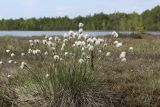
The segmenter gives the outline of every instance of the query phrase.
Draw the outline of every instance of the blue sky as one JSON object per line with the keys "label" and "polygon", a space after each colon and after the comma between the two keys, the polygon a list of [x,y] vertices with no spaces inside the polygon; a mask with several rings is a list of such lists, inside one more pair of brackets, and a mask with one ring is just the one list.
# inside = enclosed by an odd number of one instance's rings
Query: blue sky
{"label": "blue sky", "polygon": [[135,11],[139,13],[140,13],[147,9],[150,9],[157,5],[160,5],[160,0],[0,0],[0,18],[17,18],[21,17],[25,18],[36,17],[45,17],[43,16],[49,17],[66,16],[70,16],[68,17],[72,18],[79,15],[83,16],[87,15],[101,12],[108,13],[112,13],[116,11],[124,12],[129,13]]}

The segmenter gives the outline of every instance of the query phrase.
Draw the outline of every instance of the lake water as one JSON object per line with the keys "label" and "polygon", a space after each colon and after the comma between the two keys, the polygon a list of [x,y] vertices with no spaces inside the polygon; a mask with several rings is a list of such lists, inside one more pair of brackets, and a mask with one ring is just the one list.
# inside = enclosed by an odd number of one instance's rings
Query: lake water
{"label": "lake water", "polygon": [[[0,36],[9,36],[7,35],[12,36],[34,36],[49,35],[54,35],[52,36],[59,35],[63,35],[64,33],[68,33],[68,31],[0,31]],[[112,31],[87,31],[83,33],[88,34],[91,36],[97,36],[101,35],[99,36],[111,35]],[[160,35],[160,31],[158,32],[145,32],[153,35]],[[133,32],[118,32],[124,34],[128,34],[128,35],[132,33]]]}

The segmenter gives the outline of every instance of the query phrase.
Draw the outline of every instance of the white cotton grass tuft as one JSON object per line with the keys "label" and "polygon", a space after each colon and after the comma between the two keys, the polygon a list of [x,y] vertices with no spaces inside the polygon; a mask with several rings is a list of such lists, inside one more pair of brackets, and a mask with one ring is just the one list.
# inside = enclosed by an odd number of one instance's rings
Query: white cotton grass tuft
{"label": "white cotton grass tuft", "polygon": [[29,43],[33,43],[33,40],[29,40]]}
{"label": "white cotton grass tuft", "polygon": [[37,39],[35,40],[34,41],[35,44],[39,44],[40,41]]}
{"label": "white cotton grass tuft", "polygon": [[70,31],[68,32],[69,36],[73,36],[74,32],[72,31]]}
{"label": "white cotton grass tuft", "polygon": [[64,54],[65,56],[69,56],[67,55],[70,53],[66,52]]}
{"label": "white cotton grass tuft", "polygon": [[63,41],[64,43],[68,42],[68,39],[64,39]]}
{"label": "white cotton grass tuft", "polygon": [[13,63],[13,60],[9,60],[8,62],[9,64]]}
{"label": "white cotton grass tuft", "polygon": [[48,72],[45,76],[45,78],[48,78],[49,76]]}
{"label": "white cotton grass tuft", "polygon": [[133,50],[133,47],[129,47],[129,51],[132,52],[133,52],[134,48]]}
{"label": "white cotton grass tuft", "polygon": [[49,41],[53,41],[51,40],[54,38],[50,37],[48,39]]}
{"label": "white cotton grass tuft", "polygon": [[35,55],[38,53],[36,52],[38,51],[34,50],[31,52]]}
{"label": "white cotton grass tuft", "polygon": [[23,69],[28,65],[24,62],[21,62],[20,68]]}
{"label": "white cotton grass tuft", "polygon": [[102,50],[98,50],[98,53],[102,53]]}
{"label": "white cotton grass tuft", "polygon": [[55,61],[57,61],[61,58],[57,55],[54,55],[53,57]]}
{"label": "white cotton grass tuft", "polygon": [[84,52],[82,52],[82,56],[85,56],[87,54]]}
{"label": "white cotton grass tuft", "polygon": [[88,38],[87,41],[88,45],[89,44],[94,42],[92,38]]}
{"label": "white cotton grass tuft", "polygon": [[36,55],[37,54],[41,53],[41,50],[39,49],[34,50],[36,51]]}
{"label": "white cotton grass tuft", "polygon": [[47,50],[44,54],[45,54],[46,57],[48,54]]}
{"label": "white cotton grass tuft", "polygon": [[89,57],[87,54],[86,59],[90,59],[90,55]]}
{"label": "white cotton grass tuft", "polygon": [[115,45],[119,43],[118,41],[114,41],[113,44],[115,44]]}
{"label": "white cotton grass tuft", "polygon": [[118,38],[118,33],[115,31],[112,32],[112,37]]}
{"label": "white cotton grass tuft", "polygon": [[75,46],[79,47],[84,46],[85,46],[85,41],[75,41]]}
{"label": "white cotton grass tuft", "polygon": [[53,52],[57,49],[55,47],[52,47],[50,48]]}
{"label": "white cotton grass tuft", "polygon": [[11,53],[11,57],[14,57],[16,55],[13,53]]}
{"label": "white cotton grass tuft", "polygon": [[106,55],[108,58],[111,54],[111,52],[107,52]]}
{"label": "white cotton grass tuft", "polygon": [[34,47],[34,43],[30,43],[31,48],[33,45]]}
{"label": "white cotton grass tuft", "polygon": [[55,36],[54,41],[57,42],[58,42],[59,38],[60,37]]}
{"label": "white cotton grass tuft", "polygon": [[79,30],[80,35],[82,32],[83,34],[83,29],[81,27]]}
{"label": "white cotton grass tuft", "polygon": [[78,37],[78,39],[83,39],[84,37],[85,36],[81,33],[83,32],[81,32]]}
{"label": "white cotton grass tuft", "polygon": [[17,64],[17,61],[12,62],[15,64]]}
{"label": "white cotton grass tuft", "polygon": [[83,47],[82,46],[81,51],[84,51],[86,49]]}
{"label": "white cotton grass tuft", "polygon": [[98,40],[96,40],[95,45],[100,45],[102,43]]}
{"label": "white cotton grass tuft", "polygon": [[56,44],[51,41],[48,41],[47,44],[49,47],[55,46]]}
{"label": "white cotton grass tuft", "polygon": [[120,42],[116,44],[117,49],[118,48],[122,46],[122,42]]}
{"label": "white cotton grass tuft", "polygon": [[121,61],[122,62],[126,62],[128,60],[126,58],[122,58]]}
{"label": "white cotton grass tuft", "polygon": [[77,46],[76,45],[75,42],[72,46],[73,47]]}
{"label": "white cotton grass tuft", "polygon": [[103,47],[107,47],[107,43],[106,42],[103,46]]}
{"label": "white cotton grass tuft", "polygon": [[0,65],[4,64],[3,63],[3,61],[0,61]]}
{"label": "white cotton grass tuft", "polygon": [[82,28],[84,25],[84,24],[80,22],[78,26],[80,27],[78,28]]}
{"label": "white cotton grass tuft", "polygon": [[84,63],[84,60],[83,59],[79,59],[78,62],[80,64]]}
{"label": "white cotton grass tuft", "polygon": [[6,76],[9,78],[12,76],[9,74]]}
{"label": "white cotton grass tuft", "polygon": [[34,44],[34,41],[33,40],[29,40],[30,47],[31,46],[35,45]]}
{"label": "white cotton grass tuft", "polygon": [[99,38],[97,39],[100,43],[100,44],[104,43],[104,39]]}
{"label": "white cotton grass tuft", "polygon": [[93,39],[92,39],[94,43],[95,43],[97,39],[96,38],[95,36]]}
{"label": "white cotton grass tuft", "polygon": [[72,37],[73,37],[74,40],[78,35],[78,33],[74,33]]}
{"label": "white cotton grass tuft", "polygon": [[8,49],[7,48],[6,53],[9,53],[11,51]]}
{"label": "white cotton grass tuft", "polygon": [[61,39],[59,38],[57,42],[60,43]]}
{"label": "white cotton grass tuft", "polygon": [[46,34],[44,38],[47,39],[50,37],[47,35]]}
{"label": "white cotton grass tuft", "polygon": [[121,59],[126,57],[126,52],[121,52],[120,56],[119,57],[120,59],[121,57]]}
{"label": "white cotton grass tuft", "polygon": [[61,51],[63,51],[65,47],[65,43],[63,43],[61,49]]}
{"label": "white cotton grass tuft", "polygon": [[21,56],[25,56],[25,53],[21,53]]}
{"label": "white cotton grass tuft", "polygon": [[30,54],[34,51],[32,49],[28,49],[28,53]]}
{"label": "white cotton grass tuft", "polygon": [[61,51],[64,51],[64,47],[61,47]]}
{"label": "white cotton grass tuft", "polygon": [[45,46],[47,44],[47,40],[42,40],[42,42]]}
{"label": "white cotton grass tuft", "polygon": [[121,52],[120,56],[121,62],[126,62],[127,61],[126,56],[126,52]]}
{"label": "white cotton grass tuft", "polygon": [[91,51],[95,50],[94,49],[94,46],[93,46],[89,44],[88,46],[88,50]]}

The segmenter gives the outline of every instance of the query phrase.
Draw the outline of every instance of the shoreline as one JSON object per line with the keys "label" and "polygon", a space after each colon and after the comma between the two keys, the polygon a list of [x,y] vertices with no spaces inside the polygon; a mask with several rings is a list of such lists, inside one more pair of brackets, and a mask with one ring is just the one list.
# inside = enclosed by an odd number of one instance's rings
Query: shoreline
{"label": "shoreline", "polygon": [[[128,35],[120,34],[118,38],[127,39],[146,39],[150,40],[151,38],[151,40],[156,39],[160,39],[160,35],[155,35],[147,34],[141,33],[143,34]],[[46,35],[38,35],[28,36],[24,36],[10,35],[3,35],[5,36],[0,36],[0,39],[8,37],[6,38],[42,38]],[[112,36],[108,35],[99,35],[95,36],[88,36],[91,37],[96,37],[105,38],[109,38]],[[63,37],[63,35],[52,35],[54,38],[54,36]]]}
{"label": "shoreline", "polygon": [[[48,35],[51,36],[62,36],[66,33],[68,33],[68,31],[0,31],[0,37],[5,36],[10,36],[21,37],[25,37],[40,36]],[[119,32],[120,37],[121,35],[124,36],[133,36],[138,35],[142,36],[146,35],[153,36],[160,36],[160,31],[154,32],[145,32],[141,33],[135,32],[130,32],[127,31],[123,32]],[[109,36],[113,33],[110,31],[92,31],[88,32],[90,31],[85,31],[84,34],[87,34],[92,37],[103,36]],[[77,33],[79,32],[74,32]]]}

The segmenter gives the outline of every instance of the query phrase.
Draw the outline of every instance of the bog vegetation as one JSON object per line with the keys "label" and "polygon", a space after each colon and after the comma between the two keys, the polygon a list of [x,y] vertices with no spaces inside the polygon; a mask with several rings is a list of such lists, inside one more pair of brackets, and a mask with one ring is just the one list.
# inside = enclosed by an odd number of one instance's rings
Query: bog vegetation
{"label": "bog vegetation", "polygon": [[1,19],[0,22],[0,30],[71,30],[69,29],[75,30],[77,29],[77,25],[80,21],[81,22],[85,23],[85,27],[83,27],[87,30],[104,30],[131,31],[143,32],[144,31],[159,31],[160,29],[160,6],[156,6],[156,7],[150,10],[147,10],[140,14],[139,14],[135,12],[129,14],[116,12],[112,14],[106,14],[102,13],[91,15],[85,16],[87,17],[82,17],[80,16],[73,19],[71,19],[66,16],[67,17],[62,17],[52,18],[46,17],[37,19],[35,18],[26,19],[22,18],[18,19]]}
{"label": "bog vegetation", "polygon": [[11,37],[0,37],[0,59],[1,57],[0,66],[0,106],[3,107],[42,107],[113,107],[151,107],[160,106],[160,102],[159,98],[160,92],[159,80],[160,74],[159,72],[160,68],[159,63],[160,47],[159,49],[160,41],[157,39],[143,39],[119,38],[119,34],[114,31],[110,37],[93,37],[84,33],[83,30],[83,23],[79,23],[79,32],[77,33],[70,31],[62,36],[56,36],[34,37],[30,38],[25,37],[21,38]]}

